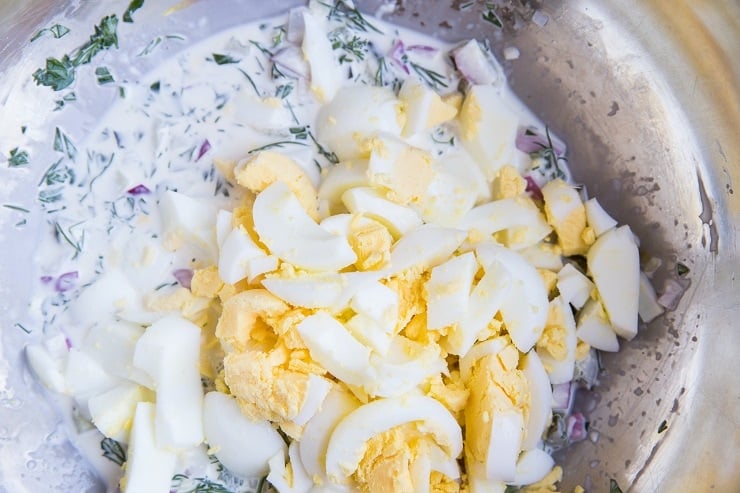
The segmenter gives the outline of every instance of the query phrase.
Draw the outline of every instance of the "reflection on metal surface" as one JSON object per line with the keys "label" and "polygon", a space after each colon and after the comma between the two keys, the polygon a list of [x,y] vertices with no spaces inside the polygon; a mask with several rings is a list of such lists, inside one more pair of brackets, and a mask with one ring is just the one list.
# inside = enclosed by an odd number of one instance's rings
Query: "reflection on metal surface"
{"label": "reflection on metal surface", "polygon": [[[680,280],[675,271],[678,262],[690,267],[690,284],[677,309],[643,328],[635,341],[623,344],[621,353],[605,355],[606,373],[594,397],[598,405],[591,415],[591,430],[598,433],[598,441],[583,441],[559,456],[566,470],[566,490],[576,484],[591,485],[593,492],[606,491],[612,477],[628,492],[736,491],[740,479],[740,393],[737,387],[740,303],[736,278],[740,272],[737,241],[740,225],[740,148],[736,134],[740,125],[740,5],[735,1],[646,0],[507,2],[517,7],[505,12],[503,31],[482,19],[479,7],[461,9],[470,2],[429,3],[422,0],[396,1],[392,20],[452,40],[476,35],[488,38],[499,57],[506,46],[518,47],[520,59],[503,62],[515,90],[569,145],[571,167],[577,179],[621,221],[629,224],[642,240],[643,253],[664,261],[655,276],[656,289]],[[5,77],[0,84],[0,104],[22,86],[23,77],[42,57],[21,57],[21,48],[40,25],[44,27],[54,13],[64,9],[77,17],[96,16],[111,3],[55,4],[53,13],[48,2],[14,3],[0,2],[0,69]],[[234,0],[201,0],[165,18],[136,20],[137,41],[144,46],[153,35],[186,30],[191,43],[207,34],[297,2],[262,3]],[[1,315],[6,356],[12,368],[19,366],[18,353],[8,350],[21,339],[6,335],[7,315]],[[106,101],[100,99],[77,124],[80,132],[103,111]],[[42,118],[44,106],[13,105],[8,121],[28,106]],[[371,13],[387,2],[367,0],[357,2]],[[530,22],[536,4],[548,22]],[[143,61],[142,70],[147,71],[165,52]],[[0,265],[0,284],[8,279],[8,267]],[[53,420],[39,418],[39,426],[53,426]],[[12,372],[8,379],[22,385],[23,380]],[[202,16],[209,20],[202,26],[194,22]],[[47,405],[32,408],[51,414]],[[55,454],[68,449],[58,445]]]}

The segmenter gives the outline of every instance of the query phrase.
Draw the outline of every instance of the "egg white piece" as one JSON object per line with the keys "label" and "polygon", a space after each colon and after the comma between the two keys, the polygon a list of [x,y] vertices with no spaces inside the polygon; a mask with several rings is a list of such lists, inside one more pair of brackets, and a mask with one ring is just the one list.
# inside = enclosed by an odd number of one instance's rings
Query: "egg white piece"
{"label": "egg white piece", "polygon": [[516,464],[521,448],[524,427],[522,412],[511,410],[498,412],[492,416],[490,438],[485,467],[486,479],[490,479],[507,482],[513,482],[516,477]]}
{"label": "egg white piece", "polygon": [[346,238],[330,234],[316,223],[303,208],[296,197],[284,183],[277,181],[270,185],[257,195],[253,208],[254,227],[261,240],[275,256],[298,267],[311,271],[337,271],[355,262],[357,258]]}
{"label": "egg white piece", "polygon": [[552,414],[552,390],[548,374],[536,351],[530,350],[522,359],[521,368],[524,375],[527,380],[529,389],[529,412],[524,426],[525,433],[522,445],[523,450],[531,450],[538,446],[544,432],[551,420]]}
{"label": "egg white piece", "polygon": [[447,349],[450,353],[464,356],[471,348],[480,334],[487,326],[499,310],[503,310],[504,303],[509,299],[511,287],[515,281],[510,272],[501,262],[495,260],[486,265],[484,275],[472,290],[468,306],[468,311],[460,323],[456,326],[447,339]]}
{"label": "egg white piece", "polygon": [[473,283],[478,266],[475,256],[471,251],[458,256],[453,257],[443,263],[432,268],[430,278],[425,284],[427,315],[427,325],[429,329],[434,330],[444,328],[462,320],[467,312]]}
{"label": "egg white piece", "polygon": [[218,262],[219,277],[227,284],[235,284],[245,278],[251,277],[251,273],[249,269],[249,261],[253,259],[267,256],[266,252],[260,248],[250,236],[243,226],[239,226],[231,230],[231,231],[226,237],[221,247]]}
{"label": "egg white piece", "polygon": [[390,331],[387,326],[381,326],[376,320],[369,316],[361,313],[357,313],[346,322],[346,327],[356,339],[376,352],[381,355],[386,355],[390,348],[393,338],[393,331],[391,326]]}
{"label": "egg white piece", "polygon": [[301,460],[308,474],[314,477],[326,479],[326,467],[325,456],[331,434],[338,423],[347,415],[359,407],[359,401],[349,393],[335,386],[330,390],[317,413],[306,423],[301,439],[298,444]]}
{"label": "egg white piece", "polygon": [[68,353],[64,375],[67,393],[74,396],[101,392],[114,386],[122,380],[110,374],[93,358],[86,353],[76,348],[71,348]]}
{"label": "egg white piece", "polygon": [[398,293],[392,289],[379,282],[373,282],[367,284],[353,296],[350,303],[350,307],[357,313],[365,315],[371,318],[382,327],[391,332],[395,326],[398,317],[399,301]]}
{"label": "egg white piece", "polygon": [[438,446],[435,444],[429,444],[429,456],[431,464],[431,470],[439,472],[451,479],[455,480],[459,479],[461,475],[460,468],[456,457],[451,457]]}
{"label": "egg white piece", "polygon": [[371,187],[358,187],[346,190],[342,196],[342,201],[351,214],[364,214],[384,224],[394,236],[399,237],[420,226],[422,221],[418,213],[411,208],[396,203],[386,198],[377,190]]}
{"label": "egg white piece", "polygon": [[54,358],[47,349],[41,344],[30,344],[25,347],[25,355],[29,365],[36,377],[49,389],[58,393],[64,393],[66,389],[66,383],[64,375],[64,367],[67,359]]}
{"label": "egg white piece", "polygon": [[657,317],[664,313],[665,309],[657,302],[657,296],[650,280],[644,272],[640,272],[639,296],[638,305],[638,314],[643,322],[648,323]]}
{"label": "egg white piece", "polygon": [[483,240],[490,240],[493,234],[502,231],[510,231],[508,238],[508,247],[517,250],[535,245],[548,235],[552,230],[545,218],[531,199],[524,197],[517,197],[492,201],[476,207],[471,210],[461,219],[460,227],[469,231],[473,231],[480,235]]}
{"label": "egg white piece", "polygon": [[179,192],[166,190],[160,200],[159,207],[161,217],[163,234],[165,238],[175,238],[175,245],[180,241],[185,241],[200,248],[209,260],[215,260],[217,251],[216,235],[213,227],[217,213],[217,208],[208,202],[195,199]]}
{"label": "egg white piece", "polygon": [[262,280],[263,287],[279,298],[294,306],[309,308],[326,308],[333,307],[339,299],[344,289],[344,283],[341,275],[333,272],[328,274],[305,274],[293,278],[269,277]]}
{"label": "egg white piece", "polygon": [[330,149],[343,161],[366,157],[365,140],[381,133],[400,136],[401,130],[401,122],[399,118],[399,103],[391,89],[383,87],[359,85],[344,87],[338,90],[332,101],[321,108],[317,118],[317,138]]}
{"label": "egg white piece", "polygon": [[342,202],[342,196],[344,192],[352,188],[370,186],[370,180],[368,174],[368,162],[365,160],[342,161],[336,165],[329,168],[325,172],[318,189],[318,200],[326,205],[322,208],[327,212],[323,216],[324,218],[344,212],[346,208]]}
{"label": "egg white piece", "polygon": [[619,350],[619,342],[616,334],[613,330],[600,301],[592,299],[589,299],[580,311],[578,315],[578,320],[576,332],[577,337],[591,346],[602,351],[615,352]]}
{"label": "egg white piece", "polygon": [[411,391],[428,378],[436,374],[447,371],[447,366],[438,349],[433,345],[424,345],[397,335],[392,342],[386,355],[371,354],[370,363],[373,370],[370,377],[364,387],[369,395],[384,397],[399,397]]}
{"label": "egg white piece", "polygon": [[403,83],[399,91],[399,98],[405,110],[406,120],[403,130],[403,136],[408,137],[438,125],[453,118],[457,112],[456,108],[445,103],[435,91],[415,77],[409,77]]}
{"label": "egg white piece", "polygon": [[332,100],[343,82],[344,74],[334,56],[334,51],[326,31],[318,20],[309,11],[303,11],[304,32],[302,46],[304,56],[309,63],[311,88],[319,101],[325,103]]}
{"label": "egg white piece", "polygon": [[293,419],[293,423],[303,427],[318,411],[321,407],[324,400],[328,394],[332,387],[332,383],[328,380],[322,377],[310,373],[305,398],[301,409]]}
{"label": "egg white piece", "polygon": [[428,451],[424,450],[419,453],[414,461],[410,465],[410,473],[413,486],[413,491],[416,493],[429,493],[430,491],[431,462]]}
{"label": "egg white piece", "polygon": [[141,373],[132,367],[132,362],[135,346],[139,338],[144,332],[144,328],[137,324],[124,321],[117,321],[96,327],[88,332],[81,346],[83,351],[95,360],[113,375],[123,378],[128,378],[146,383],[148,380],[140,378]]}
{"label": "egg white piece", "polygon": [[255,95],[243,92],[239,92],[232,102],[234,111],[240,124],[254,128],[258,130],[269,131],[281,130],[291,126],[292,122],[290,111],[283,104],[282,100],[274,97],[262,98],[256,97]]}
{"label": "egg white piece", "polygon": [[176,455],[172,452],[163,449],[157,445],[155,437],[155,405],[150,403],[141,402],[136,407],[131,436],[131,442],[128,449],[128,459],[126,465],[124,478],[121,483],[124,493],[139,493],[143,492],[160,493],[166,493],[170,491],[171,479],[175,473]]}
{"label": "egg white piece", "polygon": [[149,400],[147,391],[142,387],[131,382],[124,382],[91,397],[87,401],[88,413],[93,423],[101,433],[122,443],[129,443],[130,428],[138,403]]}
{"label": "egg white piece", "polygon": [[412,268],[425,270],[436,266],[448,258],[463,242],[467,236],[466,232],[458,229],[446,228],[426,224],[405,233],[395,244],[391,251],[390,266],[386,275],[393,275]]}
{"label": "egg white piece", "polygon": [[199,327],[180,317],[170,316],[162,319],[149,327],[136,344],[133,361],[134,366],[148,373],[151,378],[157,395],[156,402],[156,432],[158,445],[163,448],[183,449],[199,445],[203,440],[203,394],[199,368],[201,331]]}
{"label": "egg white piece", "polygon": [[398,398],[378,399],[361,406],[342,419],[336,426],[329,440],[326,455],[326,474],[331,481],[341,483],[356,470],[364,452],[364,445],[370,438],[391,428],[408,422],[421,421],[420,430],[432,435],[437,444],[441,446],[450,457],[458,457],[462,451],[462,435],[460,427],[452,414],[438,401],[429,397],[417,395],[410,395]]}
{"label": "egg white piece", "polygon": [[342,381],[352,385],[361,385],[365,383],[367,370],[369,366],[370,350],[353,337],[343,324],[325,312],[318,312],[307,317],[295,326],[297,330],[309,350],[311,357],[325,368],[333,375]]}
{"label": "egg white piece", "polygon": [[460,374],[463,381],[467,382],[471,376],[472,370],[477,361],[485,356],[498,353],[505,348],[508,344],[506,337],[500,336],[474,344],[471,349],[464,354],[459,360],[459,364]]}
{"label": "egg white piece", "polygon": [[[117,269],[108,269],[96,280],[95,289],[86,289],[82,291],[77,299],[70,303],[70,311],[74,321],[82,327],[87,327],[97,324],[103,324],[115,321],[115,315],[122,315],[122,311],[128,314],[134,314],[142,310],[141,297],[123,272]],[[137,321],[125,315],[126,320]]]}
{"label": "egg white piece", "polygon": [[519,458],[516,467],[516,472],[513,484],[520,485],[527,485],[535,483],[543,479],[552,469],[555,464],[554,459],[546,452],[537,448],[523,452]]}
{"label": "egg white piece", "polygon": [[572,265],[568,263],[558,272],[557,287],[561,297],[566,303],[570,303],[578,310],[585,304],[594,288],[594,283]]}
{"label": "egg white piece", "polygon": [[576,326],[572,311],[568,304],[559,296],[549,302],[563,314],[563,318],[565,334],[565,339],[564,343],[566,351],[565,359],[557,360],[545,351],[538,353],[543,364],[547,368],[551,383],[556,384],[570,382],[573,378],[575,366],[575,354],[577,342]]}
{"label": "egg white piece", "polygon": [[512,164],[513,148],[512,144],[515,140],[519,124],[519,119],[515,112],[511,109],[498,88],[490,85],[474,85],[468,91],[459,115],[463,144],[479,165],[489,182],[493,180],[497,174],[499,169],[506,164]]}
{"label": "egg white piece", "polygon": [[597,237],[598,237],[617,226],[617,221],[606,212],[596,198],[591,198],[584,203],[586,215],[587,223],[593,230]]}
{"label": "egg white piece", "polygon": [[279,259],[273,255],[267,255],[265,256],[259,256],[251,258],[247,261],[247,264],[249,275],[247,279],[251,283],[256,278],[263,274],[269,273],[277,270],[279,263]]}
{"label": "egg white piece", "polygon": [[538,269],[544,269],[556,272],[560,271],[564,265],[559,247],[542,242],[529,247],[517,251],[529,263],[534,267]]}
{"label": "egg white piece", "polygon": [[[268,421],[259,422],[253,421],[242,414],[235,398],[220,392],[213,391],[206,394],[203,404],[203,422],[206,441],[216,457],[231,472],[244,478],[263,476],[269,471],[268,460],[275,455],[282,454],[283,460],[287,453],[287,448],[281,436]],[[257,446],[245,446],[245,444],[260,444]]]}
{"label": "egg white piece", "polygon": [[628,226],[622,226],[605,233],[596,240],[587,253],[587,265],[614,331],[620,336],[630,341],[637,333],[640,273],[638,248],[634,240],[634,236]]}
{"label": "egg white piece", "polygon": [[507,295],[501,306],[500,310],[513,342],[521,352],[528,352],[534,345],[539,338],[546,322],[549,302],[545,287],[539,274],[522,256],[511,250],[492,244],[478,246],[476,253],[482,265],[490,265],[496,260],[502,263],[510,273],[512,280],[507,291]]}

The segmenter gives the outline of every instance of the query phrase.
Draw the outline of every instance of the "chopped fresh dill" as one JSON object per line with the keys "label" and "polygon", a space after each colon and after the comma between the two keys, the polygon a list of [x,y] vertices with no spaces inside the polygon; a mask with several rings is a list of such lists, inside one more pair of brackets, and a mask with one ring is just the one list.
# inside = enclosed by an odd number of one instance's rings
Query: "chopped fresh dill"
{"label": "chopped fresh dill", "polygon": [[120,466],[122,466],[126,461],[126,453],[125,451],[119,442],[109,437],[107,437],[102,440],[100,445],[103,452],[103,456]]}
{"label": "chopped fresh dill", "polygon": [[77,149],[67,135],[62,132],[58,127],[55,128],[53,148],[55,151],[65,153],[70,160],[75,160],[77,155]]}
{"label": "chopped fresh dill", "polygon": [[364,32],[371,30],[383,35],[383,32],[367,21],[358,9],[342,0],[335,0],[333,5],[319,1],[318,3],[330,9],[327,15],[327,19],[340,21],[345,23],[349,27]]}
{"label": "chopped fresh dill", "polygon": [[239,68],[238,70],[243,74],[248,81],[258,97],[261,97],[260,91],[258,89],[254,81],[250,75],[245,71],[243,69]]}
{"label": "chopped fresh dill", "polygon": [[293,90],[293,85],[291,84],[284,84],[277,87],[275,93],[275,97],[277,98],[284,99],[288,97]]}
{"label": "chopped fresh dill", "polygon": [[302,142],[290,141],[279,141],[270,143],[247,151],[247,154],[251,154],[257,152],[274,148],[281,148],[286,145],[297,145],[306,146],[306,144]]}
{"label": "chopped fresh dill", "polygon": [[82,223],[78,223],[74,225],[69,227],[66,232],[64,229],[58,222],[54,222],[54,227],[56,236],[59,241],[64,241],[68,244],[75,250],[77,254],[81,253],[84,240],[84,231],[81,239],[79,240],[75,237],[71,230],[74,227]]}
{"label": "chopped fresh dill", "polygon": [[29,209],[27,209],[23,207],[11,204],[3,204],[3,207],[16,211],[24,213],[30,213]]}
{"label": "chopped fresh dill", "polygon": [[307,130],[308,135],[315,145],[319,153],[328,161],[333,164],[339,164],[339,159],[336,153],[330,151],[323,147],[316,139],[311,131]]}
{"label": "chopped fresh dill", "polygon": [[171,489],[180,493],[233,493],[222,484],[213,481],[207,478],[201,477],[191,478],[184,474],[177,474],[172,478]]}
{"label": "chopped fresh dill", "polygon": [[74,171],[70,168],[62,164],[63,159],[60,159],[50,166],[41,178],[37,186],[44,184],[48,186],[61,183],[69,182],[70,184],[74,182],[75,176]]}
{"label": "chopped fresh dill", "polygon": [[228,55],[216,53],[212,53],[213,60],[217,65],[232,64],[237,63],[240,61]]}
{"label": "chopped fresh dill", "polygon": [[553,178],[565,179],[567,174],[560,168],[559,163],[561,160],[567,163],[567,159],[563,156],[558,156],[553,146],[551,136],[549,131],[549,127],[546,126],[545,130],[547,142],[547,145],[537,142],[535,143],[540,146],[541,150],[529,154],[536,159],[538,158],[544,161],[543,167],[545,171],[551,172]]}
{"label": "chopped fresh dill", "polygon": [[123,21],[129,23],[133,22],[132,14],[144,5],[144,0],[131,0],[126,10],[123,15]]}
{"label": "chopped fresh dill", "polygon": [[95,68],[95,72],[98,84],[103,85],[115,82],[114,78],[107,67],[102,66]]}
{"label": "chopped fresh dill", "polygon": [[448,87],[448,83],[446,81],[446,77],[443,75],[430,69],[424,67],[410,60],[409,64],[411,67],[423,81],[431,87],[436,88],[439,86],[444,87]]}
{"label": "chopped fresh dill", "polygon": [[7,160],[8,162],[8,167],[17,167],[24,166],[29,164],[29,153],[24,150],[20,150],[17,146],[16,148],[11,149]]}
{"label": "chopped fresh dill", "polygon": [[253,45],[254,46],[266,56],[268,57],[268,58],[273,56],[273,53],[258,42],[254,40],[249,40],[249,43]]}
{"label": "chopped fresh dill", "polygon": [[44,28],[38,31],[34,34],[30,40],[30,42],[34,42],[34,41],[48,33],[50,33],[56,40],[64,36],[70,32],[70,29],[60,24],[55,24],[49,28]]}
{"label": "chopped fresh dill", "polygon": [[490,23],[499,28],[503,28],[503,24],[495,11],[497,5],[490,3],[486,3],[486,11],[482,15],[483,20]]}
{"label": "chopped fresh dill", "polygon": [[56,107],[55,105],[54,111],[60,110],[60,109],[64,107],[67,103],[72,102],[77,100],[75,92],[70,92],[62,97],[61,99],[55,101]]}
{"label": "chopped fresh dill", "polygon": [[274,27],[275,33],[272,38],[272,47],[276,47],[282,43],[287,33],[287,29],[285,25],[281,25]]}
{"label": "chopped fresh dill", "polygon": [[342,50],[343,52],[339,57],[339,62],[341,63],[364,60],[369,48],[369,41],[356,35],[349,36],[345,29],[338,29],[329,33],[329,38],[332,44],[333,50]]}
{"label": "chopped fresh dill", "polygon": [[304,126],[302,127],[293,127],[289,128],[289,132],[297,139],[302,140],[304,140],[308,138],[308,127]]}
{"label": "chopped fresh dill", "polygon": [[26,334],[30,334],[32,332],[20,323],[15,323],[14,326],[20,329],[26,333]]}

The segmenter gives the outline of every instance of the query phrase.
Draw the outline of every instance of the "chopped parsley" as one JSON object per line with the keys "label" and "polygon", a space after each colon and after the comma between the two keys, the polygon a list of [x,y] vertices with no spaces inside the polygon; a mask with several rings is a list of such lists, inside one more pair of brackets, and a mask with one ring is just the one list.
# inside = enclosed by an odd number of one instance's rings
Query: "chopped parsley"
{"label": "chopped parsley", "polygon": [[144,4],[144,0],[132,0],[129,4],[126,10],[123,15],[123,21],[129,23],[133,22],[132,14],[137,10],[141,8]]}
{"label": "chopped parsley", "polygon": [[107,67],[100,66],[102,67],[96,67],[95,72],[97,79],[98,84],[103,85],[111,83],[115,81],[114,77],[112,75]]}
{"label": "chopped parsley", "polygon": [[126,453],[121,444],[112,438],[106,437],[101,442],[101,448],[103,452],[103,456],[120,466],[122,466],[126,461]]}
{"label": "chopped parsley", "polygon": [[221,65],[238,63],[238,60],[228,55],[223,54],[213,53],[213,60],[216,64]]}
{"label": "chopped parsley", "polygon": [[36,70],[33,75],[36,84],[50,87],[55,91],[61,90],[71,85],[74,81],[77,67],[89,63],[98,53],[111,47],[118,47],[117,27],[118,23],[118,17],[114,14],[103,18],[88,41],[70,54],[65,54],[59,59],[51,57],[47,58],[44,67]]}
{"label": "chopped parsley", "polygon": [[61,38],[70,32],[70,29],[60,24],[55,24],[49,28],[45,28],[40,30],[34,34],[30,40],[32,42],[45,35],[48,33],[52,35],[56,39]]}
{"label": "chopped parsley", "polygon": [[8,167],[19,167],[24,166],[29,164],[29,155],[27,151],[21,150],[17,147],[10,150],[9,156],[7,160],[8,162]]}

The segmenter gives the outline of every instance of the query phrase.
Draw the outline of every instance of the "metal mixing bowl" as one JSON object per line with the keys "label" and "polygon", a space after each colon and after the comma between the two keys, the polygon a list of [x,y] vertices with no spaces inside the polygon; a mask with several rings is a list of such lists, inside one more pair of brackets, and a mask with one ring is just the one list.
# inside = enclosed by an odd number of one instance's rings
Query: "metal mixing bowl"
{"label": "metal mixing bowl", "polygon": [[[508,11],[502,9],[503,30],[481,20],[480,8],[463,1],[367,1],[357,3],[371,13],[383,4],[392,21],[452,40],[476,36],[489,38],[498,56],[508,45],[519,48],[520,59],[503,62],[515,91],[570,147],[569,161],[575,177],[621,222],[629,224],[641,238],[643,254],[663,260],[654,281],[659,292],[674,280],[688,286],[676,309],[642,329],[638,337],[618,353],[604,356],[605,373],[595,396],[598,405],[590,414],[591,430],[598,433],[599,441],[583,441],[557,456],[566,471],[565,489],[577,484],[591,485],[590,492],[608,491],[609,478],[615,478],[625,491],[646,492],[708,491],[725,492],[740,490],[740,391],[738,384],[740,337],[740,297],[735,278],[740,272],[736,241],[740,224],[740,90],[740,5],[734,0],[556,0],[540,2],[512,0]],[[30,249],[39,240],[38,217],[32,214],[27,228],[15,228],[6,220],[0,221],[0,324],[2,331],[0,370],[0,491],[97,491],[96,481],[57,428],[55,413],[22,365],[21,347],[41,334],[26,334],[14,328],[14,321],[28,309]],[[53,101],[30,91],[30,75],[52,48],[57,53],[80,42],[103,14],[123,11],[127,3],[70,1],[0,1],[0,152],[7,156],[22,123],[29,126],[31,140],[50,140],[51,120],[81,139],[112,101],[92,89],[73,114],[52,114]],[[105,61],[124,76],[137,77],[174,52],[218,30],[284,9],[296,1],[203,0],[179,4],[185,7],[167,16],[139,17],[130,28],[132,35],[119,52],[105,54]],[[40,169],[34,169],[18,179],[0,168],[0,200],[29,204]],[[78,31],[55,45],[27,43],[32,34],[61,15]],[[143,61],[131,56],[155,36],[174,31],[188,35],[186,44],[168,45]],[[176,0],[151,1],[161,13],[176,4]],[[690,268],[687,277],[676,276],[677,262]],[[533,11],[540,10],[535,22],[530,21]]]}

